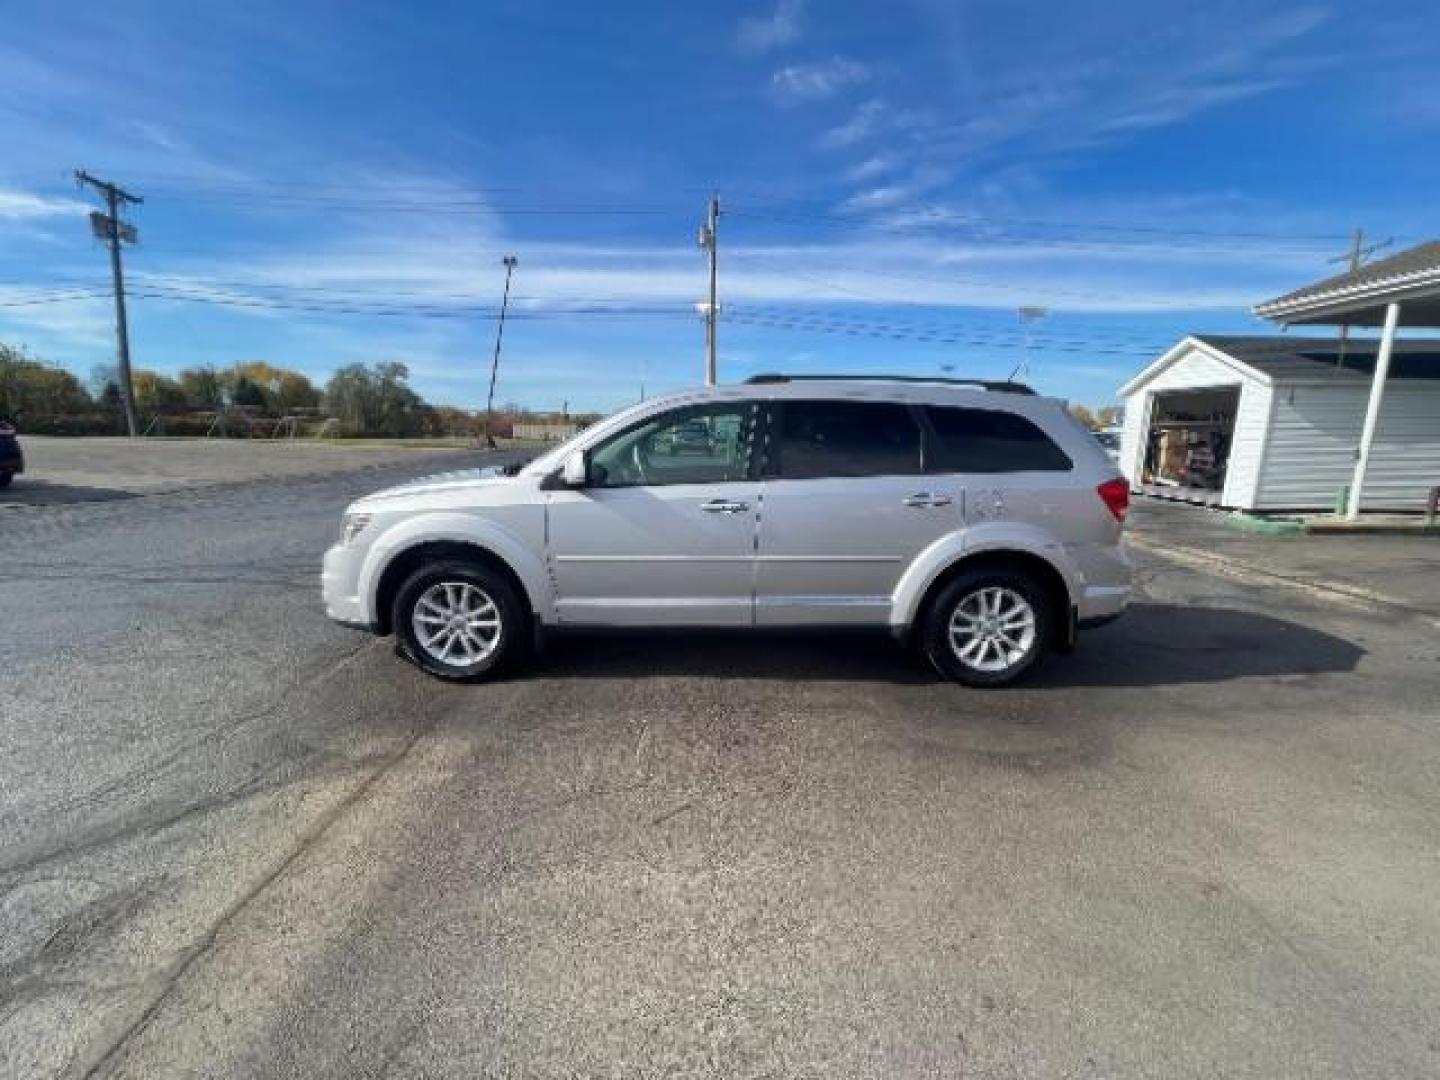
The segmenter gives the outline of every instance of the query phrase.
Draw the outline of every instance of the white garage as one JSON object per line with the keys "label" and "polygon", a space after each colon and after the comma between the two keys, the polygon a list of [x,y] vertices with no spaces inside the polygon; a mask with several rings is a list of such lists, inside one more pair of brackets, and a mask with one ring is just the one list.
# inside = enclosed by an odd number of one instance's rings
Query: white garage
{"label": "white garage", "polygon": [[[1193,335],[1180,341],[1121,389],[1125,410],[1120,464],[1136,492],[1235,509],[1266,511],[1331,510],[1352,482],[1377,360],[1378,342],[1352,339],[1343,348],[1338,337],[1312,339],[1271,336]],[[1440,485],[1440,339],[1395,342],[1371,445],[1361,507],[1368,511],[1422,511],[1430,490]]]}

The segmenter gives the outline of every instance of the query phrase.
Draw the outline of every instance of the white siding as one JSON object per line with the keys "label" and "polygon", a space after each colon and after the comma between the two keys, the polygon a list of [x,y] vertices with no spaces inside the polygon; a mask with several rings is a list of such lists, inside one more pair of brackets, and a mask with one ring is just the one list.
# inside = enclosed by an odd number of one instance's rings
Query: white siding
{"label": "white siding", "polygon": [[1142,390],[1131,395],[1124,403],[1119,468],[1132,485],[1138,483],[1140,469],[1143,464],[1141,454],[1150,412],[1150,395]]}
{"label": "white siding", "polygon": [[[1283,385],[1276,387],[1270,435],[1260,475],[1255,509],[1330,509],[1339,488],[1351,481],[1369,387],[1358,382],[1354,385],[1336,386]],[[1396,381],[1387,386],[1361,507],[1366,510],[1423,510],[1427,489],[1440,484],[1440,386],[1432,382]]]}
{"label": "white siding", "polygon": [[1149,392],[1208,387],[1231,386],[1248,381],[1237,368],[1227,365],[1201,349],[1191,348],[1148,382],[1142,389]]}
{"label": "white siding", "polygon": [[1228,508],[1254,509],[1271,416],[1272,389],[1256,381],[1248,381],[1241,387],[1221,503]]}

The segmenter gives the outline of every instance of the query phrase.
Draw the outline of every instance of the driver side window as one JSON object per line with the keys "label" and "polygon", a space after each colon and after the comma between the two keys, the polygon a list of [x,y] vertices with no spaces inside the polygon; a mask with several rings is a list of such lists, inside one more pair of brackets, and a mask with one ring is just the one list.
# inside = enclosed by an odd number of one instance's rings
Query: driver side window
{"label": "driver side window", "polygon": [[753,444],[757,406],[752,401],[686,407],[661,413],[611,437],[592,450],[589,457],[590,484],[594,487],[617,487],[732,482],[747,479]]}

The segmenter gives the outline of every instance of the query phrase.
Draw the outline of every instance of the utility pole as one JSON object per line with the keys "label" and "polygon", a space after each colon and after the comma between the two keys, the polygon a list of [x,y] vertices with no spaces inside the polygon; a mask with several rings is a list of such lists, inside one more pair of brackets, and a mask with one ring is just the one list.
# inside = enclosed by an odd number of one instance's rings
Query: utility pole
{"label": "utility pole", "polygon": [[715,386],[717,381],[718,268],[718,221],[720,214],[720,205],[718,195],[714,195],[709,203],[706,223],[700,228],[698,240],[699,246],[708,253],[709,281],[708,302],[703,305],[706,330],[706,353],[705,386]]}
{"label": "utility pole", "polygon": [[96,178],[84,170],[78,170],[74,173],[77,184],[82,189],[87,185],[94,188],[105,199],[108,213],[92,212],[90,216],[92,232],[96,237],[108,241],[116,315],[118,384],[128,435],[134,437],[139,432],[132,384],[121,250],[121,243],[135,243],[139,236],[134,226],[121,219],[121,209],[125,204],[136,205],[143,203],[143,198],[133,195],[116,185]]}
{"label": "utility pole", "polygon": [[493,401],[497,376],[512,274],[514,269],[518,263],[518,259],[512,255],[505,255],[502,261],[506,269],[505,283],[497,329],[497,333],[487,399],[485,423],[485,442],[488,449],[496,449],[496,444],[492,433]]}
{"label": "utility pole", "polygon": [[[1332,264],[1345,262],[1350,273],[1356,272],[1373,253],[1393,244],[1393,237],[1368,246],[1364,246],[1364,233],[1362,228],[1357,226],[1353,234],[1351,251],[1346,255],[1337,256],[1327,261]],[[1347,349],[1349,324],[1342,324],[1340,331],[1337,367],[1344,367]]]}

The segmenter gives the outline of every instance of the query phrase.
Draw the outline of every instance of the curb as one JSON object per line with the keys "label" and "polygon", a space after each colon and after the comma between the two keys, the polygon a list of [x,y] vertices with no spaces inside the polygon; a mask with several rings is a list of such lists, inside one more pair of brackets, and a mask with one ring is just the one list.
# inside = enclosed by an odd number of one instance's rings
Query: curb
{"label": "curb", "polygon": [[1389,523],[1360,521],[1354,523],[1342,521],[1313,520],[1304,523],[1305,532],[1312,535],[1336,536],[1341,535],[1440,536],[1440,524],[1419,522],[1413,524],[1398,522]]}
{"label": "curb", "polygon": [[1415,606],[1401,598],[1356,586],[1333,581],[1302,578],[1214,553],[1172,543],[1163,544],[1142,535],[1130,534],[1126,539],[1136,547],[1158,558],[1224,577],[1229,577],[1259,586],[1279,586],[1293,589],[1319,599],[1346,606],[1391,611],[1420,619],[1433,628],[1440,629],[1440,614],[1430,609]]}
{"label": "curb", "polygon": [[1298,520],[1287,518],[1266,518],[1236,510],[1225,517],[1225,524],[1229,527],[1249,534],[1269,536],[1293,536],[1307,532],[1305,524]]}

